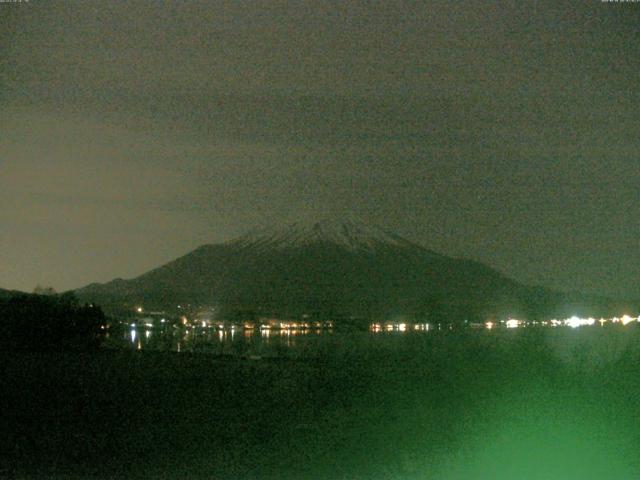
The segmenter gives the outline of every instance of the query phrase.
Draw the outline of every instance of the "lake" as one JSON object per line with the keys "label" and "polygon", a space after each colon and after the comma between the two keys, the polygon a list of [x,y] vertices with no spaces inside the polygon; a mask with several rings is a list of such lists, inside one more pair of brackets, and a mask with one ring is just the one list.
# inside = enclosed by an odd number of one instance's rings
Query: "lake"
{"label": "lake", "polygon": [[124,325],[111,331],[108,345],[114,348],[138,351],[192,353],[257,359],[264,358],[312,359],[319,357],[360,357],[364,359],[378,356],[391,359],[401,356],[428,357],[440,349],[451,350],[471,346],[493,350],[537,348],[544,351],[554,359],[568,363],[609,364],[634,346],[630,343],[639,330],[637,322],[631,324],[616,323],[598,324],[576,328],[567,327],[531,326],[524,328],[486,328],[454,327],[450,325],[435,325],[417,328],[380,328],[374,323],[368,331],[347,331],[332,329],[246,329],[239,326],[231,328],[176,327],[172,326],[152,327]]}
{"label": "lake", "polygon": [[2,408],[5,412],[0,459],[19,478],[138,478],[383,480],[387,479],[588,480],[628,480],[639,478],[640,419],[636,406],[640,393],[640,330],[634,325],[605,327],[506,329],[385,333],[325,331],[307,334],[224,332],[209,328],[190,332],[128,329],[108,342],[114,348],[91,354],[54,353],[5,355],[1,363],[3,384]]}

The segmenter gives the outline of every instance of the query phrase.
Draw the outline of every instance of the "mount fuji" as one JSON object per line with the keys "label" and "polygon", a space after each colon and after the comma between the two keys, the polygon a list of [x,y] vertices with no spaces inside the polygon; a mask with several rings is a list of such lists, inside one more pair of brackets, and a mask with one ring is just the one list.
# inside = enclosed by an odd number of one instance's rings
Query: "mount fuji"
{"label": "mount fuji", "polygon": [[356,222],[318,222],[310,224],[295,223],[282,228],[258,228],[226,243],[204,245],[175,260],[130,280],[117,279],[104,284],[91,284],[74,292],[80,299],[99,303],[107,309],[140,304],[166,309],[182,304],[217,306],[222,315],[236,318],[262,316],[297,318],[303,315],[313,318],[376,320],[403,318],[427,321],[446,319],[453,321],[482,321],[488,318],[515,316],[538,318],[582,311],[596,315],[610,307],[605,299],[559,293],[545,288],[523,285],[478,262],[444,256],[381,228]]}

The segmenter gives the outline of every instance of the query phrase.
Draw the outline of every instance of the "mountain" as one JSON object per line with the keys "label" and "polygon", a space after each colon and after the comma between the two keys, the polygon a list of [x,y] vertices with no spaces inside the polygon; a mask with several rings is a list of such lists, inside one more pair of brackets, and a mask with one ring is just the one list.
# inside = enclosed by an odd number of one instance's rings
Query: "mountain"
{"label": "mountain", "polygon": [[537,318],[576,313],[602,314],[613,307],[608,300],[560,293],[543,288],[523,285],[478,262],[444,256],[383,229],[355,222],[320,222],[311,225],[295,224],[282,228],[259,228],[229,242],[202,246],[184,256],[131,280],[117,279],[104,284],[92,284],[75,292],[81,300],[96,302],[107,308],[125,305],[132,306],[140,304],[155,308],[175,308],[178,304],[216,305],[223,316],[239,317],[268,316],[295,318],[305,315],[315,318],[378,320],[405,318],[427,321],[441,319],[480,321],[490,318],[517,316]]}
{"label": "mountain", "polygon": [[25,293],[23,292],[18,291],[14,290],[8,290],[0,288],[0,300],[6,300],[15,296],[21,295],[25,295]]}

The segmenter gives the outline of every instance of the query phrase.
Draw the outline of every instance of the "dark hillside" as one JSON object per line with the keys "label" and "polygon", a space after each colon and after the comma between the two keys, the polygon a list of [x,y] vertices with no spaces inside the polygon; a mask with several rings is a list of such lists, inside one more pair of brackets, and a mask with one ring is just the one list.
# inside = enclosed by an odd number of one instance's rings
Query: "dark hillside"
{"label": "dark hillside", "polygon": [[534,319],[584,311],[592,315],[619,313],[607,299],[563,294],[545,289],[523,285],[478,262],[447,257],[382,230],[357,224],[320,224],[309,227],[295,225],[283,230],[260,230],[223,244],[205,245],[178,259],[131,280],[118,279],[105,284],[92,284],[76,292],[80,298],[106,305],[139,304],[168,308],[184,303],[219,306],[221,312],[296,318],[302,315],[320,318],[354,318],[382,320],[404,316],[417,320],[483,321],[488,318],[516,316]]}

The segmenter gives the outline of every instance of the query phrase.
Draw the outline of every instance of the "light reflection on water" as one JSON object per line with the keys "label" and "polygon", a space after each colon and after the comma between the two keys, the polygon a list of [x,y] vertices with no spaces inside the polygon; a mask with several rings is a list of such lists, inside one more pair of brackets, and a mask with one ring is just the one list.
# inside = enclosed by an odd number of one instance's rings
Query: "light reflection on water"
{"label": "light reflection on water", "polygon": [[[121,335],[111,337],[118,339],[114,342],[121,347],[143,350],[210,353],[215,355],[264,356],[299,355],[327,346],[327,340],[332,339],[349,350],[356,348],[364,337],[368,337],[369,345],[392,345],[402,338],[425,337],[443,332],[453,333],[483,331],[488,335],[496,335],[500,332],[519,330],[526,330],[530,327],[541,328],[548,333],[556,329],[553,324],[549,325],[545,323],[527,325],[519,320],[515,329],[507,322],[472,324],[454,329],[452,324],[431,324],[425,323],[407,324],[400,322],[374,323],[369,326],[368,332],[333,335],[333,328],[282,328],[263,325],[256,328],[249,328],[236,325],[230,328],[218,325],[212,326],[179,326],[164,324],[154,326],[127,324]],[[606,322],[612,326],[618,324],[624,330],[629,322],[625,316],[622,320]],[[605,324],[588,321],[583,328],[601,328]],[[569,331],[576,328],[573,322],[557,322]],[[631,322],[637,320],[629,317]],[[359,342],[354,342],[357,336]]]}
{"label": "light reflection on water", "polygon": [[333,329],[307,329],[303,330],[283,329],[245,329],[239,328],[227,329],[205,328],[200,327],[182,328],[168,326],[159,328],[139,327],[132,327],[126,331],[122,337],[122,346],[129,346],[135,349],[144,350],[187,352],[204,352],[216,354],[270,355],[282,348],[293,349],[300,345],[302,339],[316,340],[333,334]]}

